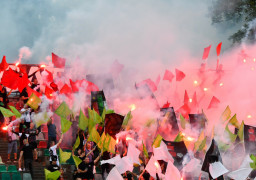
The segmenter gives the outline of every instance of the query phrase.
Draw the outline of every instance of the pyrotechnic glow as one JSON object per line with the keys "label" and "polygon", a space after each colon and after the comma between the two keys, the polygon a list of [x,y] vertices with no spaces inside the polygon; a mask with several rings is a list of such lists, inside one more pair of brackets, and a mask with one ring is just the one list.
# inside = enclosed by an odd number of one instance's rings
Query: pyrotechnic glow
{"label": "pyrotechnic glow", "polygon": [[134,104],[132,104],[128,107],[132,110],[130,111],[134,111],[136,109],[136,105]]}
{"label": "pyrotechnic glow", "polygon": [[4,126],[3,128],[2,126],[2,130],[7,131],[8,126]]}
{"label": "pyrotechnic glow", "polygon": [[246,63],[246,59],[244,59],[243,62]]}
{"label": "pyrotechnic glow", "polygon": [[256,62],[256,59],[254,57],[253,61]]}
{"label": "pyrotechnic glow", "polygon": [[157,161],[154,162],[156,163],[154,163],[157,169],[159,168],[159,165]]}
{"label": "pyrotechnic glow", "polygon": [[185,138],[189,141],[194,141],[196,139],[192,137],[190,137],[189,136]]}
{"label": "pyrotechnic glow", "polygon": [[126,141],[132,140],[132,138],[130,137],[126,137]]}
{"label": "pyrotechnic glow", "polygon": [[189,98],[189,102],[192,103],[192,98]]}
{"label": "pyrotechnic glow", "polygon": [[252,115],[248,115],[247,118],[252,118]]}
{"label": "pyrotechnic glow", "polygon": [[47,66],[43,64],[39,67],[44,68]]}
{"label": "pyrotechnic glow", "polygon": [[54,95],[50,94],[51,97]]}
{"label": "pyrotechnic glow", "polygon": [[181,177],[181,180],[183,180],[183,177]]}
{"label": "pyrotechnic glow", "polygon": [[198,83],[197,79],[196,81],[195,79],[194,84],[197,85]]}
{"label": "pyrotechnic glow", "polygon": [[17,68],[18,66],[20,63],[21,62],[17,62],[15,65]]}
{"label": "pyrotechnic glow", "polygon": [[208,88],[205,88],[202,90],[207,91],[208,91]]}
{"label": "pyrotechnic glow", "polygon": [[120,143],[119,142],[118,137],[116,140],[116,144]]}
{"label": "pyrotechnic glow", "polygon": [[223,83],[220,83],[219,86],[223,86]]}

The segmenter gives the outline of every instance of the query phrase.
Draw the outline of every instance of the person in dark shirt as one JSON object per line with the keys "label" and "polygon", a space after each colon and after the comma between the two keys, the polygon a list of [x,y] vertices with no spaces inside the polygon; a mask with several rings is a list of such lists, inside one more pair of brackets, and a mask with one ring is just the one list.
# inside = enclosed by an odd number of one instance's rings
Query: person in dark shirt
{"label": "person in dark shirt", "polygon": [[[57,164],[57,159],[58,158],[54,157],[52,158],[52,162],[47,168],[49,171],[54,172],[60,170],[60,168]],[[61,178],[59,177],[58,177],[58,180]]]}
{"label": "person in dark shirt", "polygon": [[37,146],[36,137],[38,134],[38,130],[35,128],[34,123],[31,122],[30,124],[30,128],[28,130],[29,135],[28,140],[29,144],[33,147],[34,151],[35,159],[37,162],[37,148],[36,150]]}
{"label": "person in dark shirt", "polygon": [[52,119],[50,118],[51,119],[47,122],[48,132],[48,143],[47,148],[51,147],[50,146],[51,141],[54,141],[56,145],[56,128],[55,124],[52,123]]}
{"label": "person in dark shirt", "polygon": [[33,76],[32,81],[32,86],[31,84],[30,88],[38,92],[40,92],[40,84],[38,84],[38,80],[37,80],[36,76]]}
{"label": "person in dark shirt", "polygon": [[94,178],[93,170],[94,164],[96,164],[99,160],[102,154],[101,152],[100,154],[94,161],[90,162],[88,161],[90,161],[88,157],[87,157],[79,164],[78,169],[77,180],[87,179],[88,180],[93,180]]}
{"label": "person in dark shirt", "polygon": [[23,142],[24,145],[20,153],[19,164],[19,170],[21,170],[21,166],[22,158],[24,155],[24,159],[25,171],[28,171],[29,169],[32,178],[34,177],[33,174],[33,150],[34,150],[32,146],[29,144],[27,139],[24,139]]}
{"label": "person in dark shirt", "polygon": [[28,88],[24,88],[20,94],[20,99],[24,102],[22,103],[26,104],[29,98],[28,96],[27,89]]}

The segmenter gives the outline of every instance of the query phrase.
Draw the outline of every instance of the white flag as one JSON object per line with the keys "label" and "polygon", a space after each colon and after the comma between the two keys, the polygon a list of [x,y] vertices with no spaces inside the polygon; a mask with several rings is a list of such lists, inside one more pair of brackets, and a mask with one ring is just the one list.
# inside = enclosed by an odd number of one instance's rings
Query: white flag
{"label": "white flag", "polygon": [[209,171],[213,179],[215,179],[224,174],[228,172],[228,170],[224,167],[222,163],[218,161],[218,162],[211,163],[209,167]]}

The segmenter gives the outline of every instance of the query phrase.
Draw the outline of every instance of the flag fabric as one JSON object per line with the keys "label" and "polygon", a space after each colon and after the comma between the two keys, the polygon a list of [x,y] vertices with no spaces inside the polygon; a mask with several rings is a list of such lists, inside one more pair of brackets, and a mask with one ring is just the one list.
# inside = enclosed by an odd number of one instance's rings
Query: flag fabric
{"label": "flag fabric", "polygon": [[124,116],[114,113],[110,113],[112,114],[106,114],[105,119],[105,133],[106,133],[113,137],[118,133],[120,132],[123,122],[124,118]]}
{"label": "flag fabric", "polygon": [[66,84],[64,84],[64,85],[60,91],[60,94],[64,94],[67,95],[72,93],[72,89]]}
{"label": "flag fabric", "polygon": [[106,160],[101,160],[100,162],[101,166],[103,164],[110,163],[108,164],[113,164],[113,165],[117,164],[117,162],[121,160],[120,154],[117,155],[110,159]]}
{"label": "flag fabric", "polygon": [[194,92],[192,100],[191,107],[192,109],[197,110],[198,106],[198,104],[196,92]]}
{"label": "flag fabric", "polygon": [[240,141],[244,141],[244,122],[243,120],[240,126],[237,134],[240,140]]}
{"label": "flag fabric", "polygon": [[254,170],[256,170],[256,156],[252,154],[251,153],[250,158],[253,162],[250,163],[250,167]]}
{"label": "flag fabric", "polygon": [[55,67],[60,68],[64,68],[65,66],[66,59],[64,58],[62,58],[53,53],[52,54],[52,63],[53,63]]}
{"label": "flag fabric", "polygon": [[148,152],[142,140],[143,152],[144,155],[147,159],[149,157]]}
{"label": "flag fabric", "polygon": [[154,141],[152,146],[156,148],[159,147],[163,138],[162,136],[158,134]]}
{"label": "flag fabric", "polygon": [[185,119],[182,115],[181,113],[180,115],[180,124],[183,129],[185,129],[187,121]]}
{"label": "flag fabric", "polygon": [[134,144],[130,143],[129,142],[127,156],[131,161],[131,162],[136,164],[140,164],[139,156],[140,154],[140,150],[137,149]]}
{"label": "flag fabric", "polygon": [[3,56],[2,61],[0,64],[0,72],[3,71],[5,71],[9,66],[9,65],[6,61],[6,56]]}
{"label": "flag fabric", "polygon": [[158,86],[160,82],[161,78],[160,75],[158,75],[156,81],[155,80],[155,85]]}
{"label": "flag fabric", "polygon": [[166,104],[163,105],[162,109],[165,109],[170,107],[170,104],[167,100]]}
{"label": "flag fabric", "polygon": [[155,83],[150,79],[145,79],[147,80],[144,80],[136,85],[138,86],[142,86],[146,84],[150,89],[153,93],[154,92],[157,91],[157,87]]}
{"label": "flag fabric", "polygon": [[198,138],[198,139],[194,144],[194,150],[195,152],[203,150],[206,144],[206,138],[204,134],[204,130],[203,132],[202,130]]}
{"label": "flag fabric", "polygon": [[66,163],[67,160],[70,159],[71,155],[71,152],[63,152],[61,148],[59,148],[60,162],[60,164],[65,163]]}
{"label": "flag fabric", "polygon": [[210,163],[209,170],[210,173],[212,178],[215,179],[227,173],[228,172],[229,172],[223,165],[221,162],[217,161],[218,162]]}
{"label": "flag fabric", "polygon": [[26,88],[28,95],[28,96],[32,96],[30,95],[34,94],[39,97],[43,96],[42,95],[42,94],[34,90],[28,86]]}
{"label": "flag fabric", "polygon": [[224,122],[230,118],[231,116],[231,111],[229,106],[227,106],[223,113],[222,112],[221,118],[223,122]]}
{"label": "flag fabric", "polygon": [[41,103],[41,99],[33,93],[32,93],[27,102],[27,106],[28,105],[33,109],[35,110],[38,109],[39,104]]}
{"label": "flag fabric", "polygon": [[54,90],[50,88],[46,85],[45,88],[45,95],[48,99],[52,99],[53,97]]}
{"label": "flag fabric", "polygon": [[56,110],[55,113],[56,114],[61,117],[63,118],[67,118],[72,112],[69,108],[69,107],[66,103],[64,100]]}
{"label": "flag fabric", "polygon": [[0,110],[4,117],[10,117],[16,115],[13,113],[9,110],[0,106]]}
{"label": "flag fabric", "polygon": [[60,176],[61,174],[59,170],[57,170],[52,172],[46,169],[44,169],[45,171],[45,179],[48,180],[57,180]]}
{"label": "flag fabric", "polygon": [[217,56],[219,56],[221,51],[222,42],[221,42],[217,45],[216,50]]}
{"label": "flag fabric", "polygon": [[187,91],[185,89],[184,98],[184,104],[189,104],[189,97]]}
{"label": "flag fabric", "polygon": [[53,82],[52,83],[51,81],[50,86],[55,92],[59,90],[58,87],[58,85]]}
{"label": "flag fabric", "polygon": [[106,138],[105,132],[103,132],[97,144],[98,148],[103,152],[105,151],[104,146]]}
{"label": "flag fabric", "polygon": [[116,142],[114,138],[108,134],[107,135],[108,140],[109,138],[108,147],[108,151],[114,154],[115,154],[115,148]]}
{"label": "flag fabric", "polygon": [[128,123],[133,117],[131,113],[131,111],[129,111],[125,117],[123,121],[123,122],[122,126],[126,126]]}
{"label": "flag fabric", "polygon": [[186,75],[181,71],[177,69],[175,69],[176,77],[176,81],[180,81],[184,79]]}
{"label": "flag fabric", "polygon": [[187,115],[189,115],[191,111],[190,107],[186,104],[184,104],[184,105],[180,107],[177,111],[178,112],[182,114],[182,116],[188,119],[189,116]]}
{"label": "flag fabric", "polygon": [[175,138],[174,142],[179,142],[183,141],[183,137],[184,137],[182,134],[182,132],[179,132]]}
{"label": "flag fabric", "polygon": [[89,117],[88,122],[88,128],[89,134],[91,130],[94,126],[95,128],[95,125],[100,123],[102,122],[102,118],[101,117],[94,109],[92,111],[89,107],[88,110]]}
{"label": "flag fabric", "polygon": [[204,51],[202,59],[205,60],[207,59],[211,48],[211,45],[209,46],[205,48],[204,47]]}
{"label": "flag fabric", "polygon": [[175,77],[173,73],[171,71],[167,70],[165,70],[165,74],[164,75],[163,80],[167,80],[171,83],[174,77]]}
{"label": "flag fabric", "polygon": [[88,141],[92,141],[96,143],[97,144],[99,142],[100,138],[100,136],[98,132],[95,127],[93,127],[90,132],[89,135]]}
{"label": "flag fabric", "polygon": [[167,169],[166,170],[165,179],[180,180],[181,180],[181,175],[179,171],[174,165],[172,161],[168,161]]}
{"label": "flag fabric", "polygon": [[37,119],[35,121],[36,127],[40,127],[42,124],[47,123],[50,118],[49,117],[46,111],[45,113],[44,111],[43,115],[36,114],[35,116],[38,116],[34,119]]}
{"label": "flag fabric", "polygon": [[219,99],[218,99],[214,96],[213,96],[207,109],[216,108],[217,108],[220,102]]}
{"label": "flag fabric", "polygon": [[81,87],[82,83],[82,80],[78,80],[74,82],[70,79],[70,83],[72,90],[74,93],[78,92],[80,87]]}
{"label": "flag fabric", "polygon": [[131,160],[128,156],[124,156],[126,157],[121,158],[121,160],[117,162],[115,167],[116,167],[119,173],[122,174],[126,172],[127,171],[133,172],[132,171],[134,167],[133,168],[133,164]]}
{"label": "flag fabric", "polygon": [[241,127],[240,126],[238,121],[236,117],[236,113],[229,121],[228,123],[231,124],[237,128]]}
{"label": "flag fabric", "polygon": [[47,73],[45,80],[50,83],[51,82],[53,82],[53,74],[49,71],[46,69],[45,70]]}
{"label": "flag fabric", "polygon": [[85,89],[86,93],[91,94],[92,91],[99,91],[99,89],[97,85],[89,81],[86,81],[86,85],[87,85]]}
{"label": "flag fabric", "polygon": [[75,143],[73,147],[74,152],[75,150],[76,149],[77,149],[80,144],[80,139],[78,135],[75,142]]}
{"label": "flag fabric", "polygon": [[166,162],[170,161],[173,162],[174,162],[174,161],[171,155],[168,151],[168,149],[166,145],[162,140],[161,143],[159,147],[155,148],[153,146],[153,151],[155,160],[162,160]]}
{"label": "flag fabric", "polygon": [[21,113],[13,106],[9,105],[9,107],[16,117],[16,118],[20,118],[21,117]]}
{"label": "flag fabric", "polygon": [[71,122],[65,118],[61,117],[61,132],[63,133],[67,132],[70,128],[72,124],[72,122]]}
{"label": "flag fabric", "polygon": [[234,143],[237,137],[237,135],[232,133],[229,129],[229,128],[227,123],[225,130],[228,134],[231,142],[233,143],[233,141]]}
{"label": "flag fabric", "polygon": [[110,71],[110,72],[114,78],[118,77],[119,73],[120,74],[124,67],[124,65],[119,63],[118,60],[115,60],[111,66]]}
{"label": "flag fabric", "polygon": [[27,87],[30,82],[28,78],[28,77],[27,73],[24,73],[22,77],[19,77],[18,88],[19,92],[21,93],[24,88]]}
{"label": "flag fabric", "polygon": [[113,167],[109,173],[106,179],[107,180],[114,180],[112,179],[119,180],[123,180],[123,178],[119,172],[116,167]]}
{"label": "flag fabric", "polygon": [[79,125],[78,125],[80,129],[82,129],[84,132],[85,130],[88,126],[88,119],[84,114],[80,108],[79,121]]}
{"label": "flag fabric", "polygon": [[79,165],[82,161],[78,156],[72,155],[74,161],[77,168],[78,168]]}
{"label": "flag fabric", "polygon": [[[152,155],[149,161],[148,162],[148,163],[145,168],[145,169],[152,177],[156,179],[156,173],[160,172],[160,168],[159,170],[160,167],[158,161],[157,163],[157,159],[156,161],[153,155]],[[155,165],[158,164],[158,166]]]}
{"label": "flag fabric", "polygon": [[4,72],[2,76],[1,83],[2,84],[6,87],[7,87],[14,90],[18,88],[19,80],[20,80],[19,75],[19,74],[15,72],[10,68],[8,69],[10,70],[4,71]]}

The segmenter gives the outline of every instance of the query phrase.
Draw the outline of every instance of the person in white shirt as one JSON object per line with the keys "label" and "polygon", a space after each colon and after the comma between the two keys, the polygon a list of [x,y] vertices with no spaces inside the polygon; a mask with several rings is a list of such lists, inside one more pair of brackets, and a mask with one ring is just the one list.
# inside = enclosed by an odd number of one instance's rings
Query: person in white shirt
{"label": "person in white shirt", "polygon": [[61,143],[63,139],[63,134],[62,134],[60,139],[56,145],[54,141],[52,141],[50,142],[50,146],[49,150],[50,158],[49,157],[50,165],[52,163],[52,159],[56,157],[57,159],[57,164],[59,167],[59,160],[56,149],[58,148]]}

